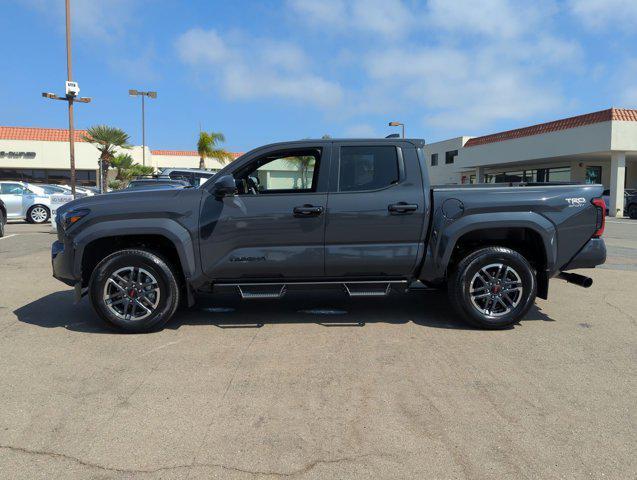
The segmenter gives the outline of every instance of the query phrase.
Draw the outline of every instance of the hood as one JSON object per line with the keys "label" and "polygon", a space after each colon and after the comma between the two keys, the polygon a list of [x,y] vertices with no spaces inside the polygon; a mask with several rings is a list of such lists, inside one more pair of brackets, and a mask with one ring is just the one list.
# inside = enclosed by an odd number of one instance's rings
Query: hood
{"label": "hood", "polygon": [[125,211],[145,211],[152,210],[155,205],[161,204],[165,205],[174,202],[178,202],[177,197],[187,189],[169,189],[165,190],[155,189],[153,190],[125,190],[110,192],[106,194],[102,194],[77,198],[65,204],[58,209],[58,214],[61,214],[72,209],[79,209],[83,208],[115,213]]}

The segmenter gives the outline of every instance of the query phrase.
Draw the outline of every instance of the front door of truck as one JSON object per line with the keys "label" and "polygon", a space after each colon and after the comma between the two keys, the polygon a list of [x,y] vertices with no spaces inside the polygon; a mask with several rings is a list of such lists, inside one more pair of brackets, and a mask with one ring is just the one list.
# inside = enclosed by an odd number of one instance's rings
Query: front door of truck
{"label": "front door of truck", "polygon": [[428,198],[424,193],[421,169],[414,144],[399,141],[394,144],[355,141],[351,142],[334,142],[333,148],[326,236],[325,270],[328,277],[409,276],[424,251],[424,232],[428,210]]}
{"label": "front door of truck", "polygon": [[237,186],[237,195],[215,198],[214,194],[205,195],[201,206],[200,230],[202,266],[205,274],[213,280],[233,281],[250,279],[267,280],[319,277],[324,276],[324,239],[327,202],[327,185],[329,174],[329,143],[319,143],[316,147],[290,148],[283,150],[272,148],[241,164],[232,172]]}

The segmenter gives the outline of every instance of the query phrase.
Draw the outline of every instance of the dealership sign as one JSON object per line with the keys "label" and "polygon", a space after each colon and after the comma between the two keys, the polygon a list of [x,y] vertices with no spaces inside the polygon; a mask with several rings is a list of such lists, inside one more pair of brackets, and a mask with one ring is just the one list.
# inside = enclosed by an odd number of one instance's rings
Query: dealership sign
{"label": "dealership sign", "polygon": [[18,151],[14,152],[12,151],[0,151],[0,159],[8,158],[13,159],[30,159],[35,158],[36,154],[36,152],[22,152]]}

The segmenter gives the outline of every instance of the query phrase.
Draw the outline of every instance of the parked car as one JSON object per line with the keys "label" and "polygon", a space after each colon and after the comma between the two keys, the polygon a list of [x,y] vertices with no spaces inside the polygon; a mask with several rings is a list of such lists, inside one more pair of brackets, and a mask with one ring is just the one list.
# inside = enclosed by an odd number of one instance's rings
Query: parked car
{"label": "parked car", "polygon": [[184,188],[192,186],[188,181],[179,179],[172,179],[168,177],[152,177],[150,178],[141,178],[130,181],[125,190],[129,190],[133,189],[138,190],[142,189],[169,188]]}
{"label": "parked car", "polygon": [[50,207],[50,196],[43,189],[36,185],[15,181],[0,181],[0,199],[2,199],[6,207],[8,219],[23,219],[30,223],[43,223],[49,220],[51,214]]}
{"label": "parked car", "polygon": [[164,168],[161,172],[161,176],[167,176],[172,179],[179,179],[188,181],[191,186],[198,187],[212,177],[216,173],[202,169],[190,169],[168,168]]}
{"label": "parked car", "polygon": [[[624,189],[624,215],[627,215],[636,220],[637,216],[637,189]],[[603,198],[607,208],[606,211],[608,215],[608,208],[610,204],[610,190],[606,188],[603,192],[602,197]],[[631,212],[631,207],[632,209],[632,215]]]}
{"label": "parked car", "polygon": [[[291,289],[338,286],[351,296],[385,296],[395,288],[407,289],[418,281],[433,287],[447,287],[451,305],[459,316],[475,326],[492,329],[507,328],[520,320],[533,304],[536,296],[547,299],[549,279],[558,276],[579,286],[591,286],[591,279],[568,270],[594,267],[605,262],[606,250],[602,237],[605,221],[602,185],[521,184],[516,186],[484,185],[430,187],[422,140],[382,139],[376,140],[311,140],[274,144],[253,150],[220,171],[215,177],[199,188],[130,192],[78,199],[60,208],[58,238],[52,245],[53,276],[74,287],[78,299],[85,290],[95,310],[107,323],[128,331],[150,331],[161,327],[173,316],[180,302],[193,305],[197,293],[231,289],[245,299],[277,299]],[[279,164],[298,168],[286,177],[269,175]]]}
{"label": "parked car", "polygon": [[5,228],[7,220],[7,214],[6,207],[1,198],[0,201],[0,237],[3,237],[5,232]]}

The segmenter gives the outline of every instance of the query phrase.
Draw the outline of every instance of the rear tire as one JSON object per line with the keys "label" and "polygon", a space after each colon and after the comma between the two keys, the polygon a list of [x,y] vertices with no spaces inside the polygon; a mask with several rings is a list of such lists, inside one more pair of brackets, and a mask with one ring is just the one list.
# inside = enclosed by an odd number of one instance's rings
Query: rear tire
{"label": "rear tire", "polygon": [[465,321],[480,328],[491,329],[506,329],[517,323],[528,311],[535,301],[537,286],[535,274],[530,264],[522,255],[511,249],[500,247],[488,247],[473,252],[460,262],[450,279],[448,292],[451,304]]}
{"label": "rear tire", "polygon": [[91,303],[97,314],[108,324],[124,331],[140,333],[159,330],[172,318],[179,304],[180,290],[175,272],[163,259],[151,252],[138,249],[128,249],[113,253],[100,262],[93,272],[89,288]]}
{"label": "rear tire", "polygon": [[628,216],[632,219],[637,219],[637,204],[631,204],[628,208]]}
{"label": "rear tire", "polygon": [[5,232],[6,218],[1,210],[0,211],[0,238],[4,236],[5,234]]}
{"label": "rear tire", "polygon": [[46,206],[40,205],[32,205],[27,212],[26,218],[29,223],[40,224],[44,223],[49,220],[50,216],[50,210]]}

